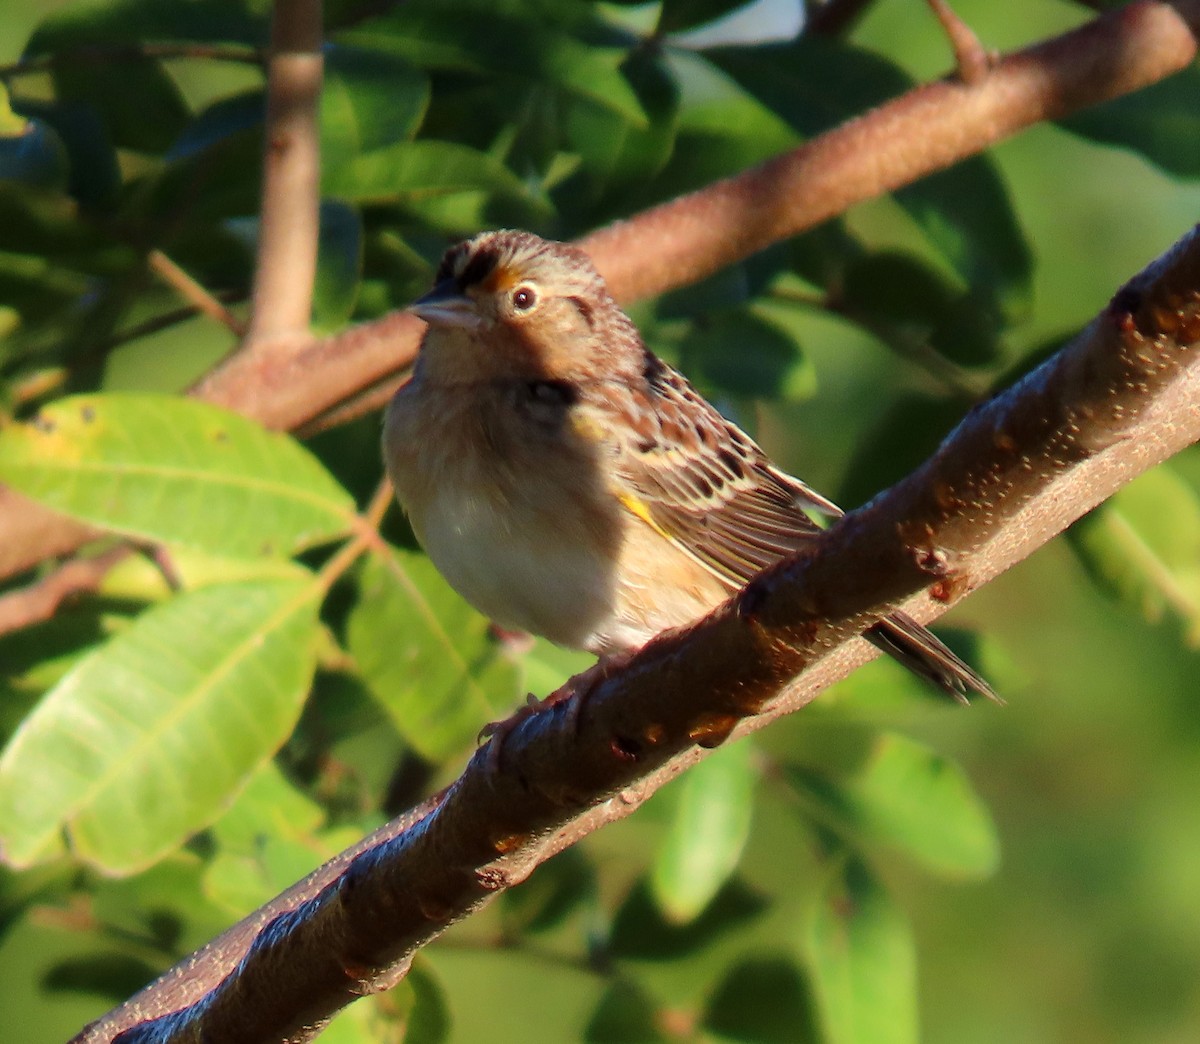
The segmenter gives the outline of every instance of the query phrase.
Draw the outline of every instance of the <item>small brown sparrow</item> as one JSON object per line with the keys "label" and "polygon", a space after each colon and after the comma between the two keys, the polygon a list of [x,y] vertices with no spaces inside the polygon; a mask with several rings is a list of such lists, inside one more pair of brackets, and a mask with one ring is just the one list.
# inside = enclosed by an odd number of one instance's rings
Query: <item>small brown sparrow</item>
{"label": "small brown sparrow", "polygon": [[[583,251],[520,231],[488,232],[450,248],[441,261],[434,288],[410,307],[428,325],[411,380],[397,392],[386,413],[383,447],[389,475],[419,541],[448,582],[468,601],[498,624],[605,657],[634,650],[663,629],[685,625],[706,614],[765,567],[804,548],[820,530],[805,511],[836,519],[838,506],[775,467],[751,438],[722,416],[679,374],[650,351]],[[995,697],[985,680],[916,621],[897,612],[871,627],[863,636],[917,674],[962,701],[970,691]]]}

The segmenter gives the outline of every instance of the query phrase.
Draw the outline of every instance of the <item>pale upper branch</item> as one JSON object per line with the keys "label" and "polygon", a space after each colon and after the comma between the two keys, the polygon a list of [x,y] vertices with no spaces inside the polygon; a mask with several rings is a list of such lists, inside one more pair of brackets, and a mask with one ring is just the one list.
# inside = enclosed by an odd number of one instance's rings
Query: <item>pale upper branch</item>
{"label": "pale upper branch", "polygon": [[[825,532],[812,551],[772,568],[695,627],[661,635],[621,670],[593,687],[576,726],[564,703],[524,721],[507,738],[500,772],[491,772],[482,750],[445,794],[356,849],[232,930],[237,945],[212,945],[77,1038],[79,1044],[109,1042],[122,1026],[121,1042],[309,1040],[332,1013],[362,993],[390,986],[404,975],[415,951],[581,836],[630,813],[651,793],[719,743],[797,709],[873,654],[855,635],[900,604],[924,622],[1021,559],[1141,472],[1200,438],[1200,242],[1200,226],[1126,286],[1078,339],[1010,389],[972,412],[926,464],[892,489]],[[198,999],[204,1001],[157,1022],[134,1024]]]}
{"label": "pale upper branch", "polygon": [[267,64],[267,109],[264,130],[262,195],[252,312],[249,330],[239,355],[253,355],[286,349],[288,339],[307,338],[317,262],[320,172],[318,105],[323,75],[322,35],[322,6],[320,0],[276,0],[273,6],[270,49]]}

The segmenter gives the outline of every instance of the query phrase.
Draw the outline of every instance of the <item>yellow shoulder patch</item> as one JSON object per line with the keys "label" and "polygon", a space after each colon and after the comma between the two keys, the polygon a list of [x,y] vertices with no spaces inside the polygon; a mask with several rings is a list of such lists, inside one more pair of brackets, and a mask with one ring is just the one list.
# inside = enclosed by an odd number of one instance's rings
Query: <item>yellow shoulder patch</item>
{"label": "yellow shoulder patch", "polygon": [[642,500],[633,494],[626,492],[620,492],[618,496],[619,501],[626,510],[649,526],[663,538],[669,540],[673,540],[671,534],[660,525],[652,516],[648,505]]}

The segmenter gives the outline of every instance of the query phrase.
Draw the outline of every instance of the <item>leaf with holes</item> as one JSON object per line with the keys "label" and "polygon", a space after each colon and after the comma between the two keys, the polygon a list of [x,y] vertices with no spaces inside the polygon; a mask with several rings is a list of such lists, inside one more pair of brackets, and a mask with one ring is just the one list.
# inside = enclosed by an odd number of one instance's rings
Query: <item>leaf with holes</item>
{"label": "leaf with holes", "polygon": [[192,400],[148,394],[78,395],[58,401],[40,412],[32,423],[12,426],[0,433],[0,480],[55,509],[111,530],[138,537],[198,547],[231,557],[289,554],[347,532],[353,523],[354,500],[307,450],[289,436],[268,432],[240,415]]}
{"label": "leaf with holes", "polygon": [[149,865],[218,817],[249,778],[280,746],[296,722],[315,668],[317,610],[324,589],[310,577],[208,586],[147,610],[131,626],[85,657],[61,680],[19,728],[0,758],[0,853],[8,864],[23,868],[57,852],[64,830],[70,846],[82,860],[111,873],[129,873]]}

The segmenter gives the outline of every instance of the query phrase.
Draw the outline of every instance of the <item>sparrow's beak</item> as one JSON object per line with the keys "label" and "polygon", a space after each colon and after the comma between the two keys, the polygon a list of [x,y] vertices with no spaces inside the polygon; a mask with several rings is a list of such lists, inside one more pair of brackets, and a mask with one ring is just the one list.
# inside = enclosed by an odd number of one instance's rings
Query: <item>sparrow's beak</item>
{"label": "sparrow's beak", "polygon": [[430,325],[468,327],[478,325],[480,317],[474,301],[461,290],[456,280],[451,278],[438,283],[434,288],[411,304],[407,310],[413,313]]}

